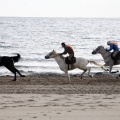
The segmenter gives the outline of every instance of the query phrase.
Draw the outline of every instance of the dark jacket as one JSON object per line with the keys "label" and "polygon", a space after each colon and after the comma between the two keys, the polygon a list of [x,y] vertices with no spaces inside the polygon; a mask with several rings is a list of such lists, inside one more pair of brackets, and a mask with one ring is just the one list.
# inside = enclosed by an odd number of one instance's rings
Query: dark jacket
{"label": "dark jacket", "polygon": [[110,51],[113,49],[115,51],[119,51],[119,48],[114,44],[110,44],[110,49],[107,50]]}

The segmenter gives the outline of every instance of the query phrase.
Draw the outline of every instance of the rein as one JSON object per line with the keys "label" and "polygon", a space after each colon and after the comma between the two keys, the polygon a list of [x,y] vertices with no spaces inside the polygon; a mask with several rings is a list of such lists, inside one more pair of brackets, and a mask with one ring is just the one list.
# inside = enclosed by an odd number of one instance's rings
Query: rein
{"label": "rein", "polygon": [[[105,59],[108,58],[111,54],[107,56],[103,59]],[[106,54],[107,50],[106,52],[100,54]],[[99,48],[97,51],[99,51],[101,49]]]}
{"label": "rein", "polygon": [[[111,54],[105,57],[104,58],[104,59],[108,58]],[[106,54],[106,52],[104,53],[100,53],[102,54]]]}
{"label": "rein", "polygon": [[56,56],[60,56],[60,58],[64,60],[64,57],[61,55],[57,54],[52,58],[58,57]]}
{"label": "rein", "polygon": [[65,58],[61,55],[60,54],[60,58],[64,60]]}

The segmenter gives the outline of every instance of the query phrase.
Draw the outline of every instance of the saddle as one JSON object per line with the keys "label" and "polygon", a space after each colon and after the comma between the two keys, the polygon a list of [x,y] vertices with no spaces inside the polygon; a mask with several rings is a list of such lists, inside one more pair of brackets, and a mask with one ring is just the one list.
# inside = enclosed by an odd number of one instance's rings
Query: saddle
{"label": "saddle", "polygon": [[65,59],[65,63],[68,64],[68,70],[70,70],[70,66],[71,64],[71,69],[75,68],[73,66],[73,65],[76,61],[76,57],[72,57],[70,61],[67,56]]}
{"label": "saddle", "polygon": [[119,63],[117,62],[120,58],[120,51],[116,51],[111,53],[111,57],[114,62],[115,66],[116,65]]}

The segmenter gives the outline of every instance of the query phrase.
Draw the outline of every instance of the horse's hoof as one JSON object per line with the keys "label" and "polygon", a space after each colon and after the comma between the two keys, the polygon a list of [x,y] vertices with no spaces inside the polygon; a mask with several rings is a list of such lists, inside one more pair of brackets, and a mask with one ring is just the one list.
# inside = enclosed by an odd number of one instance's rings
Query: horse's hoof
{"label": "horse's hoof", "polygon": [[13,81],[16,81],[16,79],[13,79]]}

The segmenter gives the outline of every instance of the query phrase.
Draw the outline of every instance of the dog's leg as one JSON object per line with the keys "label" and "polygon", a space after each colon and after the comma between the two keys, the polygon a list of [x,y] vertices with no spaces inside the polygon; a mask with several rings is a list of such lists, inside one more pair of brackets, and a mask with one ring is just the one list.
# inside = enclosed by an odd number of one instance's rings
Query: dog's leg
{"label": "dog's leg", "polygon": [[14,68],[17,73],[22,77],[25,77],[25,75],[22,75],[19,71],[18,69]]}
{"label": "dog's leg", "polygon": [[14,68],[14,66],[4,66],[14,74],[14,78],[13,81],[16,81],[16,72]]}

